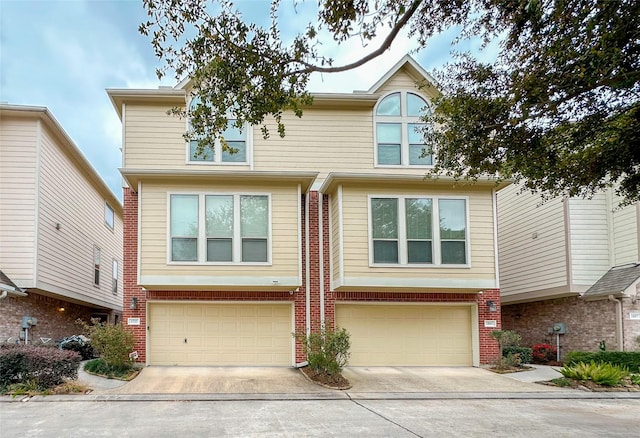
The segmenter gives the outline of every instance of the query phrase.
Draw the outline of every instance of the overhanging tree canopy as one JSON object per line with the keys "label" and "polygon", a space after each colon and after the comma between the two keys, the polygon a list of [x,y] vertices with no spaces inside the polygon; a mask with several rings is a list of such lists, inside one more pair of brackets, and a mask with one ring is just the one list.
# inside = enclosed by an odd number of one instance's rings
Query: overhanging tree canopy
{"label": "overhanging tree canopy", "polygon": [[[627,203],[640,200],[640,3],[636,0],[407,0],[320,0],[317,20],[287,43],[283,40],[278,27],[279,0],[272,0],[269,28],[246,21],[228,0],[143,0],[151,19],[139,27],[143,34],[151,35],[155,53],[165,62],[159,76],[172,69],[178,77],[192,77],[193,91],[205,102],[191,116],[191,125],[203,144],[209,143],[226,127],[228,111],[232,110],[238,127],[246,123],[262,126],[264,136],[268,135],[264,120],[275,117],[280,135],[285,135],[282,113],[289,110],[299,116],[312,99],[306,88],[311,72],[331,73],[356,68],[387,50],[399,32],[405,28],[421,49],[433,35],[456,25],[462,38],[481,37],[485,42],[500,39],[500,51],[495,63],[481,63],[470,54],[460,55],[436,75],[441,93],[425,136],[435,155],[433,174],[446,174],[470,181],[487,174],[524,182],[525,187],[552,195],[589,195],[614,183]],[[366,42],[384,34],[382,44],[349,65],[339,66],[319,52],[321,30],[340,43],[356,36]]]}

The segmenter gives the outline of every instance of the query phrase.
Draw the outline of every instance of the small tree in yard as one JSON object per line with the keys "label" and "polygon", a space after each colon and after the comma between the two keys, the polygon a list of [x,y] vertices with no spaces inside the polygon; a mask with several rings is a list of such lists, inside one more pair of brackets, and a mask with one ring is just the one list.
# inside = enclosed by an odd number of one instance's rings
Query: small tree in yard
{"label": "small tree in yard", "polygon": [[93,325],[82,324],[88,332],[91,339],[91,343],[94,349],[109,368],[116,369],[128,368],[130,366],[129,359],[129,353],[133,350],[135,343],[133,333],[127,330],[120,324],[115,325],[99,322],[93,319]]}
{"label": "small tree in yard", "polygon": [[513,347],[518,347],[522,337],[514,331],[508,330],[496,330],[491,332],[491,336],[496,340],[497,340],[500,346],[500,355],[495,364],[495,368],[499,370],[507,369],[513,367],[517,367],[521,365],[522,361],[519,353],[508,353],[505,357],[504,352],[506,348]]}
{"label": "small tree in yard", "polygon": [[310,368],[317,374],[321,374],[327,377],[336,380],[341,376],[341,372],[343,368],[348,362],[350,355],[350,334],[343,328],[339,328],[335,330],[328,330],[323,326],[320,331],[296,337],[302,338],[305,353]]}

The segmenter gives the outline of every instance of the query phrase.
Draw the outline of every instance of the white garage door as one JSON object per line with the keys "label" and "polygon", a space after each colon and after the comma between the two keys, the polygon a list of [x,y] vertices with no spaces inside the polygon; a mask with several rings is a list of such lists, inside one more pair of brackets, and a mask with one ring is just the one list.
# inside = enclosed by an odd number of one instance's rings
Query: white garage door
{"label": "white garage door", "polygon": [[251,304],[167,303],[149,303],[149,364],[154,365],[189,365],[196,366],[217,365],[221,366],[230,365],[245,366],[249,365],[290,366],[292,362],[292,304]]}
{"label": "white garage door", "polygon": [[352,345],[349,365],[362,366],[472,366],[473,356],[471,320],[471,306],[439,306],[415,304],[382,305],[370,304],[336,304],[336,325],[349,330]]}

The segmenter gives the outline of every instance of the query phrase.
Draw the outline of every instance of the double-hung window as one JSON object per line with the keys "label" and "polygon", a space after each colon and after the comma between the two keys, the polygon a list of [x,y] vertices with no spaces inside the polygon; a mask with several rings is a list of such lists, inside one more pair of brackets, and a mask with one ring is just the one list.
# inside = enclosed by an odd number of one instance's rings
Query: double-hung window
{"label": "double-hung window", "polygon": [[[248,161],[248,134],[249,130],[246,127],[238,128],[235,125],[236,120],[229,118],[227,128],[221,133],[221,138],[217,138],[214,145],[205,146],[202,150],[198,151],[198,142],[201,137],[195,136],[189,141],[188,148],[188,162],[193,163],[239,163],[246,164]],[[189,107],[190,112],[194,112],[201,103],[200,97],[192,97]],[[192,130],[190,124],[188,129]]]}
{"label": "double-hung window", "polygon": [[112,293],[117,296],[118,288],[118,261],[114,259],[113,261],[112,268]]}
{"label": "double-hung window", "polygon": [[170,262],[221,263],[268,263],[270,259],[270,196],[263,194],[171,194],[169,199],[170,205]]}
{"label": "double-hung window", "polygon": [[423,137],[424,122],[420,118],[430,112],[429,107],[426,101],[418,95],[407,91],[400,91],[388,95],[381,100],[376,107],[375,114],[376,160],[377,166],[412,166],[416,165],[429,166],[433,164],[432,155],[427,152]]}
{"label": "double-hung window", "polygon": [[93,278],[93,282],[95,286],[99,286],[100,284],[100,273],[101,253],[101,249],[94,245],[93,262],[94,269],[93,270],[94,274]]}
{"label": "double-hung window", "polygon": [[373,265],[468,265],[468,256],[467,198],[452,198],[405,196],[371,196],[370,201],[370,260]]}
{"label": "double-hung window", "polygon": [[114,218],[115,220],[114,212],[113,208],[107,203],[105,203],[105,223],[112,231],[114,228]]}

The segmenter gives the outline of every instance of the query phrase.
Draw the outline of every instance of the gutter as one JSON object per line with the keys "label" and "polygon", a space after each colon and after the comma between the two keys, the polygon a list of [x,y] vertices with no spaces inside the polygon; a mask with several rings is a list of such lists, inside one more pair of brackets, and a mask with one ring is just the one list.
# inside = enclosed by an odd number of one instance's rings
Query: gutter
{"label": "gutter", "polygon": [[613,295],[608,295],[608,300],[615,303],[615,308],[616,330],[616,343],[619,351],[624,351],[623,327],[622,306],[622,302],[620,299],[616,299]]}

